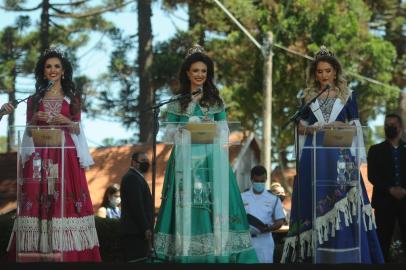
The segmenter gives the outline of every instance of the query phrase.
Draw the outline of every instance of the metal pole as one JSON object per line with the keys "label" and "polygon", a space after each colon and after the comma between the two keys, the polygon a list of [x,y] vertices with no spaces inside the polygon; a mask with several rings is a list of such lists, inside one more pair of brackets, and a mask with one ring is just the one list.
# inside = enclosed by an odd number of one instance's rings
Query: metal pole
{"label": "metal pole", "polygon": [[268,180],[266,185],[268,189],[270,188],[271,160],[271,155],[272,145],[271,147],[272,139],[271,141],[272,135],[272,72],[273,64],[272,66],[273,56],[272,48],[273,40],[273,36],[272,32],[268,32],[263,51],[265,52],[266,56],[264,64],[264,93],[263,116],[263,141],[262,162],[268,173]]}

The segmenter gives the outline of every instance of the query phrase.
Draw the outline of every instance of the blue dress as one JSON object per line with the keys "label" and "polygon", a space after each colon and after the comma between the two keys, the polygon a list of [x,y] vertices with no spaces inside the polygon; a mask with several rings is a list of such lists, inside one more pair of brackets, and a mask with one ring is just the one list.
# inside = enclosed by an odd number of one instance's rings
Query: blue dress
{"label": "blue dress", "polygon": [[[289,233],[285,239],[282,262],[295,262],[298,255],[303,260],[312,260],[317,263],[380,263],[384,262],[377,236],[374,217],[362,178],[359,185],[350,186],[337,184],[337,159],[344,156],[347,162],[354,161],[354,156],[349,149],[332,148],[328,149],[318,149],[314,160],[313,151],[310,147],[315,142],[317,146],[322,146],[324,134],[319,132],[314,139],[312,134],[305,135],[303,149],[300,156],[299,175],[300,181],[295,176],[292,198],[292,206]],[[339,121],[360,126],[358,118],[358,111],[355,96],[352,92],[344,104],[340,99],[334,99],[329,109],[323,108],[324,103],[320,103],[316,100],[311,106],[311,110],[308,116],[304,119],[305,124],[312,125],[316,123],[323,124]],[[312,177],[315,172],[316,185],[314,189]],[[362,139],[362,129],[358,128],[358,136]],[[313,172],[313,159],[317,166]],[[357,167],[355,176],[359,174]],[[359,209],[360,214],[356,215]]]}

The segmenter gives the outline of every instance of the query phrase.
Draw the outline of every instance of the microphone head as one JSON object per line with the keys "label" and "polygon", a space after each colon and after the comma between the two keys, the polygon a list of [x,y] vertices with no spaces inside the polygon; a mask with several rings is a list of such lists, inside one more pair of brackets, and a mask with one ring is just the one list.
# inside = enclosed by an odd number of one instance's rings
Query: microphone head
{"label": "microphone head", "polygon": [[203,87],[201,86],[199,86],[196,90],[192,92],[192,95],[197,95],[203,92]]}
{"label": "microphone head", "polygon": [[331,85],[330,84],[326,84],[325,86],[325,90],[327,90],[331,88]]}

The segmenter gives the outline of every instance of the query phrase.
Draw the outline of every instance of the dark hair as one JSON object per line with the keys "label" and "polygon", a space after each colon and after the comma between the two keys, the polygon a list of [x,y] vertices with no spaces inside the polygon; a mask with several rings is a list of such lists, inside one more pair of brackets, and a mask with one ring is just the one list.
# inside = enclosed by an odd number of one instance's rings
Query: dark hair
{"label": "dark hair", "polygon": [[81,104],[81,92],[76,88],[74,83],[72,79],[72,66],[69,60],[65,57],[63,53],[56,49],[47,49],[39,58],[36,64],[35,71],[35,77],[36,81],[35,86],[36,91],[32,99],[32,107],[31,109],[33,113],[38,111],[39,105],[39,101],[44,97],[45,93],[40,93],[40,89],[42,89],[48,85],[48,80],[44,76],[44,70],[46,61],[51,58],[57,58],[60,60],[62,67],[64,71],[63,78],[61,78],[61,83],[63,94],[71,99],[70,109],[72,114],[76,114],[80,112]]}
{"label": "dark hair", "polygon": [[401,117],[399,117],[401,116],[395,113],[390,113],[385,116],[385,120],[388,118],[396,118],[398,122],[401,126],[403,126],[403,122]]}
{"label": "dark hair", "polygon": [[138,160],[139,155],[143,154],[147,154],[143,151],[136,151],[138,152],[134,152],[131,157],[131,160],[135,161],[139,161]]}
{"label": "dark hair", "polygon": [[251,178],[253,178],[255,176],[260,176],[267,175],[267,172],[265,167],[261,165],[258,165],[254,167],[251,170]]}
{"label": "dark hair", "polygon": [[101,206],[104,207],[111,207],[111,204],[109,200],[109,197],[120,191],[120,187],[119,184],[111,184],[106,190],[104,194]]}
{"label": "dark hair", "polygon": [[[203,95],[200,104],[207,107],[212,106],[216,104],[220,106],[224,104],[220,97],[219,92],[217,88],[213,82],[214,74],[214,66],[213,62],[206,54],[200,53],[193,53],[186,58],[182,64],[179,75],[180,89],[179,94],[189,94],[191,90],[190,85],[190,80],[187,75],[187,71],[189,71],[192,64],[198,62],[203,62],[207,67],[207,75],[206,80],[203,85]],[[181,106],[181,111],[184,113],[186,109],[191,100],[191,96],[190,98],[181,100],[180,102]]]}

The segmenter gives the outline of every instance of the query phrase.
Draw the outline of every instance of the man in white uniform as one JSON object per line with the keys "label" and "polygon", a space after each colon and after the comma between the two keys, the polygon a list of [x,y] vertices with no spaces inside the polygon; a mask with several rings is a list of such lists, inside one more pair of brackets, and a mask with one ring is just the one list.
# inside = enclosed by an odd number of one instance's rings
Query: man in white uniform
{"label": "man in white uniform", "polygon": [[251,235],[252,240],[252,244],[256,251],[260,263],[273,263],[274,245],[274,241],[272,236],[272,232],[278,229],[283,225],[285,217],[280,199],[275,195],[270,192],[265,190],[265,183],[267,179],[267,170],[262,166],[258,165],[251,169],[251,177],[252,185],[249,189],[242,193],[242,198],[246,212],[247,212]]}

